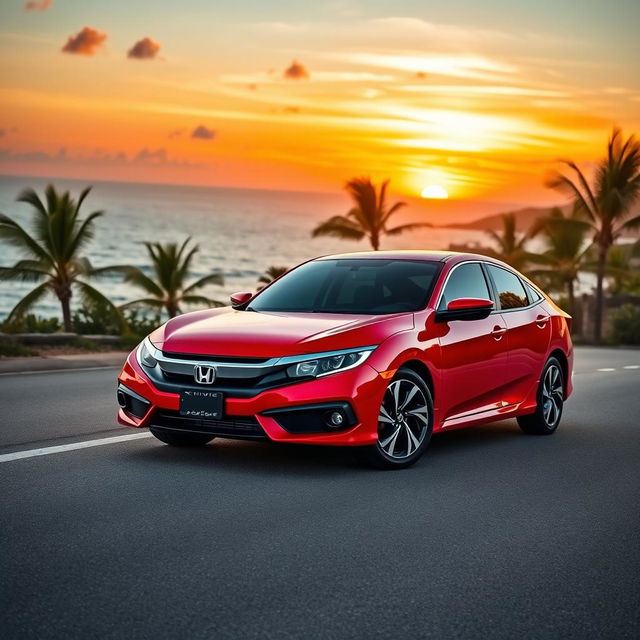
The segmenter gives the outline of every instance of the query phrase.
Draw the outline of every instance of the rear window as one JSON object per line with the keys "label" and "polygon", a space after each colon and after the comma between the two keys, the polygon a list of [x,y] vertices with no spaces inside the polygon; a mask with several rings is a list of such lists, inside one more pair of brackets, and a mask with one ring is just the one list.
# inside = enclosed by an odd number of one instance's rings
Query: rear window
{"label": "rear window", "polygon": [[488,271],[492,278],[495,285],[498,297],[500,309],[504,310],[525,307],[529,304],[526,291],[520,278],[510,271],[493,265],[486,265]]}

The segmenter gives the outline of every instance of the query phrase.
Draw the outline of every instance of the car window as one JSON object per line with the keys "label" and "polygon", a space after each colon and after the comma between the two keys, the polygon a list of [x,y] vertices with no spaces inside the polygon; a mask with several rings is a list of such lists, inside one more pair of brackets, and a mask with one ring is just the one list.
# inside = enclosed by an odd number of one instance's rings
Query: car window
{"label": "car window", "polygon": [[491,299],[486,280],[481,267],[479,263],[465,263],[455,268],[452,272],[447,282],[439,305],[439,309],[446,309],[448,303],[453,300],[459,298],[470,298]]}
{"label": "car window", "polygon": [[503,268],[491,265],[486,266],[494,282],[498,297],[500,308],[501,310],[525,307],[529,304],[526,292],[521,280],[513,273]]}
{"label": "car window", "polygon": [[537,301],[541,300],[541,296],[532,286],[525,282],[525,287],[528,295],[529,303],[532,304]]}
{"label": "car window", "polygon": [[425,307],[441,267],[441,263],[413,260],[362,259],[321,259],[306,263],[292,270],[257,295],[248,309],[256,311],[276,311],[360,314],[384,314],[418,310]]}

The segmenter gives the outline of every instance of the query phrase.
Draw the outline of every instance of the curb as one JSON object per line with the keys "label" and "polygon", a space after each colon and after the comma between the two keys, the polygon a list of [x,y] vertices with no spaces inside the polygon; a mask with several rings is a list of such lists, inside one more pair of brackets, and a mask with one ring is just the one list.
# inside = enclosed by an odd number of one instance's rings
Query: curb
{"label": "curb", "polygon": [[56,371],[90,369],[112,368],[121,367],[129,353],[120,351],[95,354],[86,354],[65,356],[0,358],[0,376],[4,375],[51,372]]}

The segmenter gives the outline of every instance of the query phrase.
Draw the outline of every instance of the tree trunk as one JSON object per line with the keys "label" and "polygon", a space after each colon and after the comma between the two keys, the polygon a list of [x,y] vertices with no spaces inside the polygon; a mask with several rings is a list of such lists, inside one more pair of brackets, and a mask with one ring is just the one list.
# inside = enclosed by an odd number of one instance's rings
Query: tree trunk
{"label": "tree trunk", "polygon": [[575,310],[575,302],[574,287],[574,283],[573,279],[567,279],[567,290],[568,300],[569,314],[574,318]]}
{"label": "tree trunk", "polygon": [[370,238],[371,245],[374,251],[378,251],[379,249],[379,237],[376,235],[372,235]]}
{"label": "tree trunk", "polygon": [[604,308],[604,295],[603,288],[605,273],[608,250],[608,247],[604,246],[600,246],[599,249],[597,269],[596,304],[596,314],[594,326],[594,337],[596,342],[600,343],[602,339],[602,335]]}
{"label": "tree trunk", "polygon": [[59,297],[61,303],[63,320],[64,332],[72,332],[73,328],[70,305],[71,293],[70,291],[62,293]]}
{"label": "tree trunk", "polygon": [[169,318],[173,318],[177,316],[179,314],[179,310],[178,305],[175,301],[169,300],[166,304],[166,309],[169,316]]}

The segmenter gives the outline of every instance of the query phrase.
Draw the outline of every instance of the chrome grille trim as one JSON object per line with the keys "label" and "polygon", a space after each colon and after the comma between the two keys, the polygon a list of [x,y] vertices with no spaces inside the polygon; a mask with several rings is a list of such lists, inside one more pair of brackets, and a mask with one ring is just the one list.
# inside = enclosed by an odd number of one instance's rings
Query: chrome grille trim
{"label": "chrome grille trim", "polygon": [[147,336],[137,350],[136,355],[140,366],[144,367],[139,358],[139,351],[143,344],[155,360],[162,371],[172,374],[192,376],[195,365],[213,366],[216,370],[217,378],[237,379],[258,378],[272,372],[277,368],[285,367],[299,362],[359,351],[372,351],[376,349],[377,345],[366,346],[339,350],[270,358],[261,363],[248,363],[236,362],[232,363],[216,361],[214,356],[209,360],[200,358],[192,360],[184,358],[166,357],[163,352],[155,347]]}

